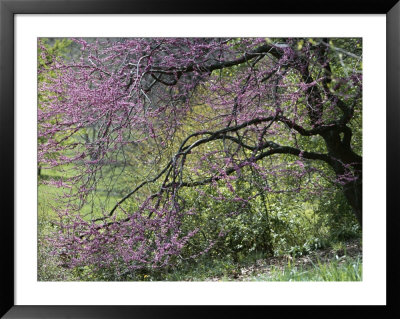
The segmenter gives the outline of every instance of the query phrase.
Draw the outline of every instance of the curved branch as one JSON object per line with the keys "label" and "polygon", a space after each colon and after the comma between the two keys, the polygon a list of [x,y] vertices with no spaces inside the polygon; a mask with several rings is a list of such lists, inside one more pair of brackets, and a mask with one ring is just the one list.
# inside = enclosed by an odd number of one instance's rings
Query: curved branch
{"label": "curved branch", "polygon": [[108,217],[111,217],[119,206],[135,193],[139,190],[144,186],[150,183],[152,183],[158,180],[168,169],[172,164],[172,159],[166,166],[157,176],[150,180],[145,181],[143,182],[117,202],[117,203],[105,217],[103,217],[92,220],[94,222],[98,221],[103,220]]}
{"label": "curved branch", "polygon": [[[307,136],[319,134],[325,131],[335,128],[334,126],[322,126],[311,130],[307,130],[284,117],[280,116],[271,116],[269,117],[252,119],[239,125],[224,128],[214,132],[208,131],[197,132],[190,135],[184,140],[176,153],[169,162],[157,176],[150,180],[144,181],[138,186],[122,198],[111,210],[105,217],[98,218],[92,221],[99,221],[112,216],[118,207],[130,197],[147,184],[156,182],[176,161],[179,156],[190,154],[191,150],[203,144],[220,139],[229,139],[242,147],[257,152],[267,148],[272,149],[253,157],[255,161],[274,154],[290,154],[298,156],[301,152],[304,158],[311,159],[316,159],[324,161],[331,165],[333,160],[328,155],[311,152],[304,152],[295,148],[287,146],[281,146],[271,142],[266,142],[261,145],[256,146],[252,146],[245,144],[237,138],[226,134],[230,132],[236,132],[248,126],[270,121],[279,121],[284,123],[293,128],[301,134]],[[201,135],[210,135],[197,140],[189,145],[185,146],[188,141],[192,138]],[[193,186],[205,184],[212,181],[215,176],[202,182],[194,182]],[[166,185],[167,176],[163,184],[163,189],[173,186],[173,182]],[[229,175],[233,173],[234,170],[229,169],[225,172]],[[188,183],[182,182],[180,186],[188,186]]]}
{"label": "curved branch", "polygon": [[332,130],[343,130],[343,124],[342,124],[338,122],[337,121],[322,125],[319,125],[312,129],[308,130],[301,126],[295,123],[294,121],[283,116],[277,116],[277,121],[284,123],[290,128],[294,129],[295,130],[303,136],[312,136],[322,134]]}
{"label": "curved branch", "polygon": [[[253,158],[251,162],[256,162],[266,157],[276,154],[289,154],[308,159],[319,160],[323,161],[331,165],[334,160],[328,155],[319,153],[302,151],[299,149],[287,146],[281,146],[275,143],[270,142],[266,142],[263,146],[259,148],[260,150],[268,147],[272,147],[271,149],[261,153]],[[224,174],[220,174],[216,176],[210,177],[200,181],[190,182],[191,183],[185,182],[180,185],[183,187],[191,187],[205,185],[210,183],[221,179],[226,175],[230,175],[235,172],[235,168],[230,168],[226,170],[225,169]],[[242,163],[238,167],[243,167],[247,165]],[[172,187],[172,183],[165,186],[168,187]]]}
{"label": "curved branch", "polygon": [[200,67],[194,64],[191,64],[187,66],[182,68],[178,68],[172,67],[166,69],[159,67],[152,68],[149,72],[168,74],[173,74],[177,72],[188,73],[195,71],[212,72],[212,71],[234,66],[244,63],[257,57],[261,54],[265,54],[269,53],[278,58],[282,57],[282,54],[274,45],[265,44],[250,52],[247,53],[236,59],[228,61],[218,62],[205,66]]}

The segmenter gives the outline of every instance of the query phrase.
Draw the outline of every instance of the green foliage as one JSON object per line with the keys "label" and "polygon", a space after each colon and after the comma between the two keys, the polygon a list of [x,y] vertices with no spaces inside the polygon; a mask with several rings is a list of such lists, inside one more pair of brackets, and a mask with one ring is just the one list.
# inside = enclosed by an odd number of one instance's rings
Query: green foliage
{"label": "green foliage", "polygon": [[347,202],[342,192],[337,191],[334,193],[323,197],[320,201],[317,212],[321,217],[322,222],[328,227],[329,240],[334,242],[337,241],[341,241],[361,237],[361,230],[351,210],[351,208]]}
{"label": "green foliage", "polygon": [[[38,75],[38,82],[45,81],[44,71],[49,71],[50,67],[54,63],[58,56],[64,56],[67,52],[72,42],[72,41],[64,38],[62,39],[58,39],[51,41],[46,38],[40,38],[38,44],[37,50],[38,50],[37,54],[38,60],[38,70],[41,71]],[[50,71],[51,76],[55,77],[56,73]]]}
{"label": "green foliage", "polygon": [[[188,207],[194,207],[196,214],[186,217],[183,225],[184,229],[200,228],[200,232],[195,237],[192,241],[192,245],[186,248],[185,255],[188,256],[195,254],[199,251],[207,246],[210,241],[215,243],[209,255],[214,258],[218,258],[225,256],[231,258],[235,261],[239,261],[251,252],[260,251],[267,255],[272,255],[271,242],[271,233],[268,216],[268,212],[260,197],[248,202],[235,200],[239,197],[244,196],[255,191],[249,183],[242,180],[238,180],[234,183],[235,191],[235,195],[226,187],[221,183],[219,188],[220,194],[217,194],[215,188],[209,187],[205,189],[207,201],[203,198],[199,199],[195,190],[188,189],[181,193],[181,196],[185,196],[185,202]],[[214,199],[222,194],[229,201],[220,201]]]}

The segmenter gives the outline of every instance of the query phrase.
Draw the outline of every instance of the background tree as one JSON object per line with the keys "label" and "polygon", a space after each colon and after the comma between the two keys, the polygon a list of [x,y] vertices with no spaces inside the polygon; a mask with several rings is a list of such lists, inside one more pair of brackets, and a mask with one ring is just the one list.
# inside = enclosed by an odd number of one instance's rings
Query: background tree
{"label": "background tree", "polygon": [[[37,62],[38,72],[38,84],[45,80],[49,77],[56,77],[56,73],[49,70],[54,61],[57,56],[65,55],[67,50],[71,43],[71,41],[66,39],[56,40],[50,40],[46,38],[41,38],[38,43],[38,52],[37,56],[38,60]],[[38,107],[41,108],[42,101],[46,100],[48,93],[40,90],[38,92]],[[39,144],[46,142],[46,137],[40,136],[38,140]],[[41,165],[38,161],[38,176],[41,176]],[[46,75],[44,74],[49,73]]]}

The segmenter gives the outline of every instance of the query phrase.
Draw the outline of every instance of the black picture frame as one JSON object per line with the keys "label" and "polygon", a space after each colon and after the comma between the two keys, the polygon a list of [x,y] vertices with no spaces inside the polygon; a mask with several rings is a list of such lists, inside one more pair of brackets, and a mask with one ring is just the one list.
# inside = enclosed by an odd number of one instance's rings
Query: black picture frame
{"label": "black picture frame", "polygon": [[[362,315],[371,315],[375,318],[389,318],[400,317],[398,304],[399,295],[396,291],[399,284],[399,272],[396,268],[395,260],[399,241],[398,230],[398,189],[395,184],[400,179],[398,165],[400,158],[398,137],[400,136],[399,110],[400,94],[399,68],[400,46],[400,3],[396,0],[365,1],[361,0],[337,0],[329,2],[319,0],[272,2],[264,1],[238,4],[205,0],[197,2],[177,0],[164,1],[160,0],[99,0],[51,0],[0,0],[0,44],[0,149],[2,153],[0,160],[0,180],[3,186],[1,194],[1,217],[0,240],[1,245],[0,314],[6,318],[116,318],[213,317],[227,317],[233,314],[243,317],[253,316],[258,310],[264,315],[308,317],[316,316],[350,318]],[[221,306],[178,306],[179,300],[175,306],[27,306],[15,305],[14,270],[14,187],[15,161],[14,148],[14,14],[45,14],[149,14],[236,14],[240,13],[255,14],[385,14],[387,19],[386,39],[387,43],[387,117],[386,121],[387,191],[386,215],[387,221],[387,306],[237,306],[233,307]],[[381,151],[378,144],[377,152]]]}

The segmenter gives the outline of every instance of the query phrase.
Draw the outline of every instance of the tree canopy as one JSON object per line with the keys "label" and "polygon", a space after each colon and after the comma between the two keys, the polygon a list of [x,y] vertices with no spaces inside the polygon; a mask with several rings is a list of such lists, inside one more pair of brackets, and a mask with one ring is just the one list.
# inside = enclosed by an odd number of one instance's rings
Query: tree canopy
{"label": "tree canopy", "polygon": [[[147,38],[113,39],[72,39],[81,50],[72,57],[60,57],[41,45],[43,60],[52,62],[39,64],[39,93],[41,97],[38,110],[38,162],[46,168],[58,167],[65,171],[62,177],[45,182],[64,189],[63,204],[59,206],[60,230],[54,241],[59,250],[67,253],[69,265],[91,264],[108,268],[119,261],[133,270],[148,265],[152,267],[166,267],[178,259],[195,258],[209,251],[215,244],[216,238],[208,238],[198,221],[204,213],[212,221],[213,212],[206,213],[208,204],[219,203],[225,206],[227,216],[242,216],[253,200],[265,203],[266,194],[305,193],[313,197],[339,188],[358,221],[362,226],[362,39],[296,38]],[[225,236],[227,229],[220,225],[215,230],[221,238]],[[89,212],[82,213],[84,205],[92,207]],[[196,247],[196,238],[204,238]]]}

